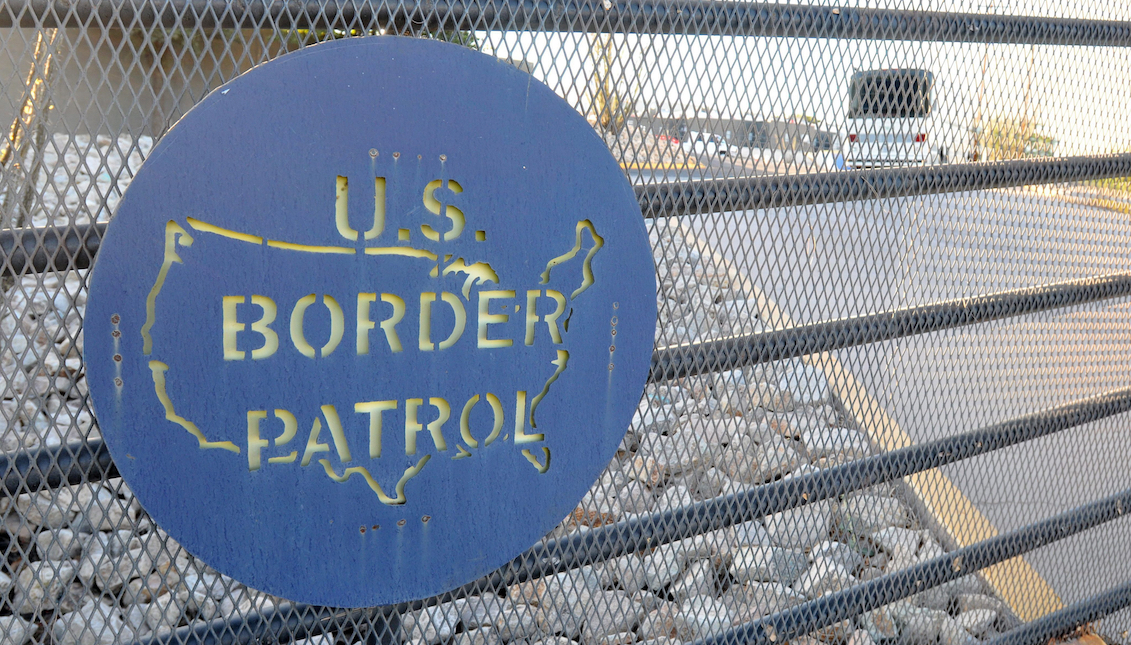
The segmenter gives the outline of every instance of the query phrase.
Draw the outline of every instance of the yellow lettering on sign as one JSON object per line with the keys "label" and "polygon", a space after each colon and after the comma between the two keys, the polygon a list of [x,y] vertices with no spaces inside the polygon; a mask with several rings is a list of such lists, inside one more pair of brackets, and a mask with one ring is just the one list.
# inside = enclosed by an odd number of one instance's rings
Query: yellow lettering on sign
{"label": "yellow lettering on sign", "polygon": [[509,319],[509,314],[489,314],[491,300],[515,297],[515,290],[490,290],[479,292],[478,314],[477,347],[482,348],[501,348],[513,346],[513,339],[488,339],[488,325],[506,323]]}
{"label": "yellow lettering on sign", "polygon": [[[315,350],[306,340],[303,327],[305,312],[316,300],[316,295],[312,293],[299,299],[296,303],[292,311],[290,323],[290,331],[292,342],[301,353],[309,358],[315,358]],[[328,295],[323,295],[322,299],[324,306],[328,309],[331,319],[331,330],[327,343],[320,349],[320,356],[325,357],[331,354],[340,342],[344,334],[344,315],[342,309],[335,299]]]}
{"label": "yellow lettering on sign", "polygon": [[377,293],[358,293],[357,299],[356,322],[356,350],[358,355],[365,355],[369,354],[369,331],[375,328],[376,324],[370,320],[370,305],[376,302],[377,298]]}
{"label": "yellow lettering on sign", "polygon": [[[466,219],[462,211],[453,205],[444,205],[434,197],[435,190],[439,189],[443,182],[438,179],[430,182],[426,185],[423,196],[423,202],[427,210],[436,215],[447,217],[452,223],[452,228],[442,236],[444,241],[449,241],[458,238],[464,228]],[[434,228],[427,224],[421,224],[421,231],[426,238],[433,241],[439,241],[441,236]],[[448,180],[447,187],[454,193],[459,194],[463,190],[460,184],[454,180]]]}
{"label": "yellow lettering on sign", "polygon": [[[339,458],[343,463],[351,461],[352,458],[337,411],[333,405],[322,405],[321,410],[329,427]],[[314,455],[321,452],[330,452],[329,444],[319,442],[319,436],[322,426],[320,418],[315,417],[300,466],[308,466]]]}
{"label": "yellow lettering on sign", "polygon": [[[494,422],[491,432],[483,441],[483,447],[490,445],[499,435],[504,423],[504,411],[500,400],[494,393],[487,393],[486,398],[493,412]],[[479,444],[470,432],[470,416],[474,406],[480,401],[480,396],[476,393],[465,403],[460,420],[460,427],[461,437],[473,448],[478,448]]]}
{"label": "yellow lettering on sign", "polygon": [[[417,451],[417,433],[425,429],[418,419],[418,411],[423,402],[421,398],[406,399],[405,418],[405,445],[406,455],[414,455]],[[430,397],[429,404],[439,409],[439,417],[426,426],[437,449],[444,452],[448,449],[442,433],[442,425],[450,418],[450,405],[445,399],[438,397]]]}
{"label": "yellow lettering on sign", "polygon": [[525,345],[530,346],[534,344],[535,325],[538,323],[538,317],[536,309],[537,300],[541,295],[541,290],[527,290],[527,300],[525,320],[526,325],[525,332]]}
{"label": "yellow lettering on sign", "polygon": [[436,299],[436,293],[432,292],[421,292],[420,297],[419,320],[419,349],[422,351],[431,351],[435,348],[431,340],[431,305]]}
{"label": "yellow lettering on sign", "polygon": [[[278,350],[278,336],[270,326],[277,316],[277,307],[273,300],[265,296],[253,295],[250,303],[263,308],[263,314],[259,320],[252,322],[250,328],[252,332],[259,333],[263,338],[263,346],[251,351],[251,359],[258,360],[270,357]],[[238,321],[237,306],[245,303],[244,296],[223,296],[222,301],[223,320],[222,324],[224,360],[245,360],[246,352],[237,349],[238,334],[246,329],[247,325]]]}
{"label": "yellow lettering on sign", "polygon": [[337,451],[341,462],[346,463],[352,460],[352,456],[348,446],[340,418],[336,410],[335,406],[327,404],[320,407],[329,428]]}
{"label": "yellow lettering on sign", "polygon": [[[350,227],[348,211],[348,178],[344,176],[337,176],[336,183],[335,210],[335,223],[339,234],[347,240],[354,241],[358,240],[358,232]],[[374,184],[374,210],[373,225],[364,235],[365,240],[375,239],[383,232],[385,224],[386,188],[385,177],[376,177]]]}
{"label": "yellow lettering on sign", "polygon": [[[247,468],[252,471],[258,470],[263,465],[262,452],[271,442],[260,437],[260,422],[267,418],[267,410],[247,410]],[[284,446],[292,440],[298,432],[298,421],[295,416],[286,410],[275,408],[275,418],[283,422],[283,433],[275,438],[275,447]],[[289,455],[278,457],[268,457],[267,464],[292,464],[298,457],[298,450],[293,450]],[[315,442],[317,448],[317,436]]]}
{"label": "yellow lettering on sign", "polygon": [[152,359],[148,364],[152,374],[155,392],[165,411],[165,418],[181,426],[197,439],[199,447],[203,449],[210,449],[217,448],[240,454],[240,448],[230,441],[223,441],[215,442],[209,441],[194,423],[176,413],[172,402],[167,392],[165,375],[169,368],[167,364]]}
{"label": "yellow lettering on sign", "polygon": [[[466,326],[466,311],[461,300],[454,294],[447,292],[442,292],[439,299],[450,306],[455,318],[454,327],[448,338],[438,344],[440,350],[446,349],[454,345],[462,335]],[[431,341],[431,321],[432,303],[436,301],[436,294],[431,292],[421,293],[420,306],[420,330],[419,347],[421,351],[433,351],[437,346]]]}
{"label": "yellow lettering on sign", "polygon": [[382,302],[392,305],[393,309],[391,316],[380,323],[380,326],[386,337],[387,342],[390,348],[393,353],[401,352],[403,347],[395,328],[398,323],[402,320],[406,310],[406,306],[403,299],[393,294],[381,293],[381,300]]}
{"label": "yellow lettering on sign", "polygon": [[397,406],[397,400],[385,400],[381,401],[361,402],[354,405],[355,412],[362,413],[368,413],[370,417],[369,429],[370,447],[369,453],[371,458],[380,458],[382,451],[382,412],[389,410],[395,410]]}
{"label": "yellow lettering on sign", "polygon": [[223,323],[222,327],[223,339],[223,356],[225,361],[236,360],[241,360],[245,359],[245,352],[237,350],[237,334],[245,329],[245,324],[237,322],[237,305],[242,304],[246,299],[242,296],[223,296],[222,301]]}
{"label": "yellow lettering on sign", "polygon": [[536,420],[535,416],[537,407],[541,401],[548,393],[551,386],[565,370],[568,364],[569,358],[569,352],[565,350],[556,350],[557,358],[550,363],[558,368],[545,383],[541,392],[534,397],[531,402],[530,415],[530,423],[532,428],[537,428]]}
{"label": "yellow lettering on sign", "polygon": [[270,440],[261,440],[259,432],[259,428],[260,421],[267,418],[267,412],[265,411],[247,411],[247,432],[248,438],[247,447],[247,451],[249,467],[249,471],[255,471],[261,468],[261,450],[269,446]]}
{"label": "yellow lettering on sign", "polygon": [[364,235],[364,240],[369,240],[377,238],[383,232],[385,225],[386,191],[386,181],[384,177],[375,177],[374,212],[374,222],[372,227]]}
{"label": "yellow lettering on sign", "polygon": [[540,463],[529,448],[522,450],[522,453],[527,460],[537,469],[540,474],[544,474],[549,470],[551,457],[550,449],[547,447],[542,447],[545,463]]}
{"label": "yellow lettering on sign", "polygon": [[527,416],[526,409],[526,403],[527,395],[526,391],[518,391],[516,395],[515,427],[514,431],[516,444],[532,443],[544,440],[544,434],[540,433],[536,434],[525,434],[525,424]]}
{"label": "yellow lettering on sign", "polygon": [[277,307],[274,301],[266,296],[258,295],[251,295],[251,304],[259,306],[263,309],[263,314],[259,320],[251,323],[250,330],[262,335],[264,340],[263,345],[259,348],[251,351],[251,358],[256,361],[272,356],[278,350],[278,335],[270,326],[277,316]]}
{"label": "yellow lettering on sign", "polygon": [[446,340],[440,342],[438,346],[441,350],[446,349],[454,345],[463,334],[466,324],[466,311],[460,299],[454,294],[444,291],[441,295],[441,300],[449,305],[452,309],[455,316],[455,324],[452,332]]}
{"label": "yellow lettering on sign", "polygon": [[300,465],[304,467],[309,465],[314,455],[321,452],[329,452],[330,449],[328,444],[319,442],[319,436],[322,426],[320,418],[316,417],[314,420],[303,455]]}
{"label": "yellow lettering on sign", "polygon": [[545,294],[554,300],[556,304],[554,312],[545,316],[543,320],[546,324],[554,344],[560,344],[563,342],[561,332],[558,326],[557,322],[560,316],[565,312],[566,304],[565,296],[561,293],[555,290],[547,289]]}
{"label": "yellow lettering on sign", "polygon": [[590,220],[582,220],[577,223],[576,230],[576,241],[571,250],[564,254],[552,259],[547,263],[545,271],[541,275],[542,284],[548,284],[552,269],[570,260],[577,255],[583,246],[584,234],[587,230],[593,242],[584,259],[582,269],[583,279],[581,285],[571,294],[570,298],[575,298],[595,282],[592,267],[592,261],[595,255],[604,246],[604,239],[597,232]]}
{"label": "yellow lettering on sign", "polygon": [[[274,409],[274,416],[284,422],[284,431],[279,437],[275,439],[275,447],[277,448],[286,444],[295,438],[297,431],[297,419],[292,413],[284,409]],[[286,456],[270,457],[267,463],[292,463],[297,459],[298,451],[293,451]]]}
{"label": "yellow lettering on sign", "polygon": [[[315,349],[307,342],[304,334],[303,325],[305,312],[308,307],[316,301],[316,295],[312,293],[299,299],[296,303],[292,310],[290,322],[290,331],[292,342],[298,351],[309,358],[316,358]],[[307,465],[308,460],[305,455],[303,465]]]}
{"label": "yellow lettering on sign", "polygon": [[356,241],[358,237],[358,232],[350,227],[348,215],[348,179],[344,176],[337,176],[336,183],[335,210],[335,219],[336,227],[340,235],[347,240]]}
{"label": "yellow lettering on sign", "polygon": [[[552,298],[557,306],[553,312],[543,317],[542,321],[546,324],[552,340],[556,344],[562,344],[562,335],[557,323],[560,316],[565,312],[566,300],[563,294],[554,290],[546,290],[546,296]],[[542,294],[542,290],[527,290],[527,308],[525,318],[525,345],[530,346],[534,344],[536,324],[540,321],[537,312],[537,301]]]}

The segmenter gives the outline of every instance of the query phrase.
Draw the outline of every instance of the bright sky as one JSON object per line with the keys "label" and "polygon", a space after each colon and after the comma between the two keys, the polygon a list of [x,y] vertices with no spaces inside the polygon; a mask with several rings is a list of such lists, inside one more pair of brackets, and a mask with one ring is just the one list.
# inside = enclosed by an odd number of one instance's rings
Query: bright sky
{"label": "bright sky", "polygon": [[[1131,62],[1126,49],[1074,47],[735,37],[613,35],[617,55],[613,75],[621,92],[634,100],[637,111],[650,109],[673,115],[691,115],[708,106],[711,116],[767,118],[801,113],[818,117],[825,128],[843,130],[849,75],[858,70],[904,67],[926,68],[936,75],[934,102],[937,135],[960,144],[980,112],[985,121],[996,117],[1025,118],[1039,125],[1037,133],[1059,139],[1058,154],[1092,154],[1129,149],[1131,136],[1125,117],[1131,101]],[[479,35],[486,49],[502,57],[523,58],[534,67],[534,75],[584,112],[589,106],[587,83],[594,70],[589,36],[577,34],[492,33]],[[998,2],[995,6],[961,1],[914,3],[930,10],[1049,16],[1051,3],[1035,0]],[[1092,2],[1055,5],[1057,17],[1128,20],[1131,15],[1131,4]],[[910,9],[913,3],[895,0],[886,3],[868,2],[866,6]]]}

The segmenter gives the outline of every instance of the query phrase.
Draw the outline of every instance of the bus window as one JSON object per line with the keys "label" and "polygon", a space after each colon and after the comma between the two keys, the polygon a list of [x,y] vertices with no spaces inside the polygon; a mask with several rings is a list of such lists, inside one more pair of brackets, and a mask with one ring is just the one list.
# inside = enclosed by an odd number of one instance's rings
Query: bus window
{"label": "bus window", "polygon": [[929,115],[931,107],[930,95],[933,83],[933,75],[925,70],[905,69],[859,72],[853,75],[850,82],[848,118],[922,118]]}

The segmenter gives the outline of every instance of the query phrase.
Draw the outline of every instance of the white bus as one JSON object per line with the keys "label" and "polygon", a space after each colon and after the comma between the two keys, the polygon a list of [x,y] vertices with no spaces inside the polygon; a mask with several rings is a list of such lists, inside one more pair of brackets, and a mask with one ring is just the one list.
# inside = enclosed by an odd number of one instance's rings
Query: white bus
{"label": "white bus", "polygon": [[947,161],[945,149],[937,141],[933,118],[931,114],[934,77],[931,72],[919,69],[887,69],[856,72],[852,75],[849,87],[849,100],[845,133],[845,165],[850,168],[904,166]]}

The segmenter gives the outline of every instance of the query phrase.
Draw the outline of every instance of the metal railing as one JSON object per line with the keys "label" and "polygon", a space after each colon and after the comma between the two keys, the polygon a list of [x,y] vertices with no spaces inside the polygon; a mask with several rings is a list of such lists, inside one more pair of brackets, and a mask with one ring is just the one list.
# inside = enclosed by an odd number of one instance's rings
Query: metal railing
{"label": "metal railing", "polygon": [[[492,1],[479,3],[209,2],[0,2],[0,30],[69,29],[97,33],[118,29],[175,29],[334,30],[367,33],[382,29],[411,34],[453,30],[869,40],[1108,48],[1131,44],[1131,22],[873,9],[702,2],[529,3]],[[678,507],[641,515],[543,542],[490,576],[434,598],[393,607],[346,611],[287,604],[189,625],[139,639],[151,643],[280,642],[355,629],[364,641],[396,642],[405,614],[489,591],[503,593],[515,585],[642,552],[934,470],[1111,418],[1131,410],[1131,389],[1120,388],[959,433],[860,458]],[[858,171],[808,172],[771,176],[706,178],[644,184],[636,188],[643,218],[664,220],[747,211],[745,218],[756,223],[768,209],[798,209],[815,206],[1101,180],[1131,176],[1131,154],[1119,153]],[[1040,314],[1106,303],[1131,295],[1131,272],[1118,271],[819,322],[779,325],[774,329],[657,347],[649,382],[659,384],[1006,320],[1032,321]],[[696,638],[696,644],[780,643],[829,627],[1123,517],[1131,496],[1125,480],[1117,493],[960,548],[751,621]],[[3,453],[0,464],[7,498],[117,477],[107,449],[98,438],[82,442]],[[96,256],[106,222],[0,231],[0,266],[4,279],[89,268]],[[1131,594],[1124,585],[1094,595],[988,640],[995,645],[1038,644],[1063,635],[1131,605]],[[752,306],[744,312],[749,322],[758,318]]]}

